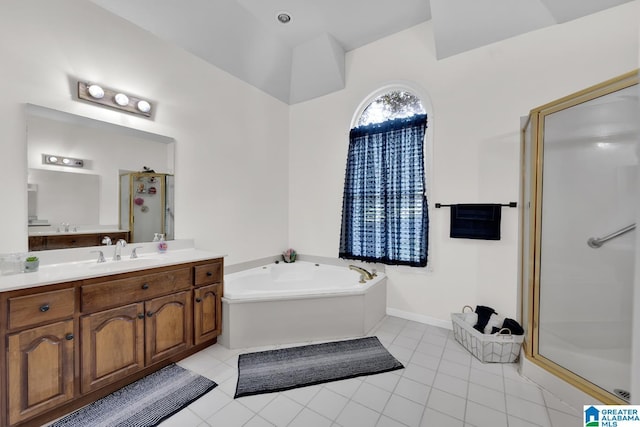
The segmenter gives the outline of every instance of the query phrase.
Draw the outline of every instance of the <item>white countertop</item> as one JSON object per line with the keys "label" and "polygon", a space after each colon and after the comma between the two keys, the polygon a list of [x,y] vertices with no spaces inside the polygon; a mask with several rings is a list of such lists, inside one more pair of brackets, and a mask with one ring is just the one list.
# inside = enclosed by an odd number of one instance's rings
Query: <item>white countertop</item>
{"label": "white countertop", "polygon": [[[115,246],[103,246],[34,252],[29,254],[40,257],[39,270],[35,272],[0,275],[0,292],[41,286],[69,281],[79,280],[115,274],[192,262],[215,258],[220,258],[226,255],[194,248],[192,239],[168,241],[167,253],[156,253],[156,243],[132,243],[122,248],[121,261],[112,261]],[[91,251],[103,250],[106,263],[97,263],[98,254]],[[138,258],[134,259],[129,258],[131,251],[137,247]]]}

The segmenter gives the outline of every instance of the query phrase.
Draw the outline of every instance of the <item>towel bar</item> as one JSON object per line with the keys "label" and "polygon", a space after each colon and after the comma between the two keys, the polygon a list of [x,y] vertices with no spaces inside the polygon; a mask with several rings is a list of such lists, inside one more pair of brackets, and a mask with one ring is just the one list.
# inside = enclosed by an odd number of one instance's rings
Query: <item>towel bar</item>
{"label": "towel bar", "polygon": [[610,240],[626,233],[635,229],[636,225],[635,223],[620,229],[608,235],[598,238],[592,237],[587,240],[587,244],[592,248],[596,249],[601,247],[604,243]]}
{"label": "towel bar", "polygon": [[[500,206],[510,207],[513,208],[517,207],[517,202],[510,202],[507,204],[500,204]],[[435,203],[435,208],[447,207],[454,206],[451,204],[447,204]]]}

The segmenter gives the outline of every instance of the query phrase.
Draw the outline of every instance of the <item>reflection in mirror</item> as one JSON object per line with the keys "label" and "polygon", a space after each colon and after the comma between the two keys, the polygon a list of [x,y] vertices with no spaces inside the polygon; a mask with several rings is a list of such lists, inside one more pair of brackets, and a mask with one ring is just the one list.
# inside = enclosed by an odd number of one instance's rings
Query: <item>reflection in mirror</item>
{"label": "reflection in mirror", "polygon": [[33,226],[44,226],[52,224],[68,223],[76,225],[85,224],[99,224],[99,205],[100,179],[99,175],[70,173],[61,171],[53,171],[30,168],[28,172],[28,200],[29,224]]}
{"label": "reflection in mirror", "polygon": [[131,240],[135,242],[146,241],[152,239],[157,240],[161,238],[168,240],[173,239],[173,175],[165,174],[159,174],[147,171],[140,173],[128,173],[120,176],[120,227],[129,230]]}
{"label": "reflection in mirror", "polygon": [[[173,175],[175,141],[171,138],[29,104],[27,108],[27,131],[29,239],[31,250],[93,245],[88,243],[100,244],[103,236],[123,237],[132,242],[152,241],[153,233],[132,239],[127,221],[120,223],[120,175],[135,172],[148,168],[159,174]],[[170,218],[165,227],[156,231],[165,234],[167,239],[173,238],[173,185],[171,180],[171,187],[162,191],[164,214]],[[64,164],[63,159],[68,158],[82,160],[82,166]],[[48,159],[51,155],[58,157],[54,163]],[[62,246],[57,240],[66,242]]]}

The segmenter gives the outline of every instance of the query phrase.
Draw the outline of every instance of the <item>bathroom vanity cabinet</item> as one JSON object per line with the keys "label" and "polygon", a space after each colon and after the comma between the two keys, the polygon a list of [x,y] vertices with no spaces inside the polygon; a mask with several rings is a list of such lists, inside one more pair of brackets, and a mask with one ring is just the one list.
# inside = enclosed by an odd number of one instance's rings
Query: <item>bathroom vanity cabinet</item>
{"label": "bathroom vanity cabinet", "polygon": [[221,300],[223,292],[223,259],[217,258],[172,265],[0,293],[0,333],[4,338],[0,344],[5,370],[0,372],[2,389],[0,426],[37,426],[87,404],[172,362],[179,360],[216,342],[221,330]]}
{"label": "bathroom vanity cabinet", "polygon": [[196,287],[194,291],[194,344],[197,345],[211,340],[221,334],[222,330],[222,300],[223,286],[221,281],[223,264],[215,262],[205,264],[195,267],[195,276],[194,283]]}
{"label": "bathroom vanity cabinet", "polygon": [[109,236],[114,243],[119,239],[123,239],[128,242],[130,239],[130,233],[127,231],[120,231],[118,232],[94,233],[84,233],[80,232],[67,234],[55,234],[35,235],[29,236],[28,243],[29,251],[35,251],[57,249],[64,249],[82,247],[98,246],[102,244],[103,238]]}

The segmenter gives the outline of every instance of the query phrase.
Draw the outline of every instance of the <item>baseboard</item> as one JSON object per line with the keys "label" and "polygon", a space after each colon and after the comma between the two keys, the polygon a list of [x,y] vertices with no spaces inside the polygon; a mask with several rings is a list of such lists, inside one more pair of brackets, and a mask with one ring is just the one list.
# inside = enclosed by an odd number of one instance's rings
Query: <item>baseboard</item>
{"label": "baseboard", "polygon": [[439,319],[414,313],[387,307],[386,311],[387,315],[388,315],[429,325],[440,327],[451,330],[452,328],[452,324],[450,321],[446,321]]}

